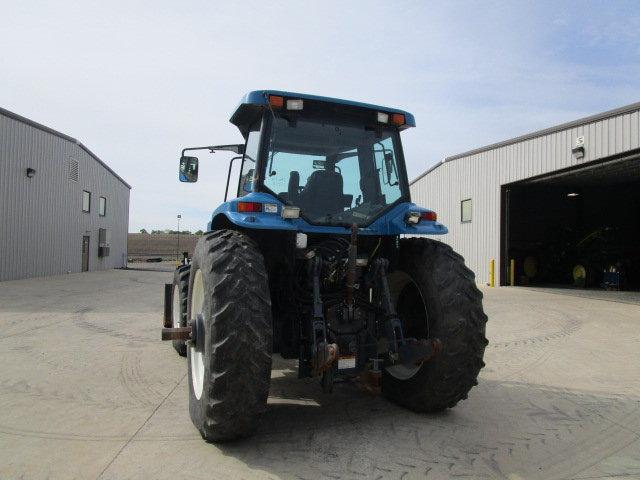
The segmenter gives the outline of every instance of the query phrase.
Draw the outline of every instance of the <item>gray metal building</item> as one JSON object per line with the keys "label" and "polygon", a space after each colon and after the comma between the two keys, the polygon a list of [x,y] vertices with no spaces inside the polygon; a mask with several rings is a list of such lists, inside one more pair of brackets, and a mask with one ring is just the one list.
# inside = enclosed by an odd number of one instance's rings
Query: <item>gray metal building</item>
{"label": "gray metal building", "polygon": [[91,270],[102,270],[126,266],[127,240],[130,186],[85,146],[75,139],[16,114],[0,108],[0,281],[38,276],[54,275]]}
{"label": "gray metal building", "polygon": [[495,259],[496,284],[506,285],[510,281],[509,265],[512,258],[515,263],[514,276],[516,284],[565,284],[575,280],[573,268],[582,264],[587,272],[587,283],[594,287],[602,281],[602,271],[616,264],[629,288],[638,289],[640,285],[640,159],[640,102],[446,158],[411,182],[412,197],[416,203],[434,209],[450,232],[440,238],[464,256],[479,283],[489,283],[490,260]]}

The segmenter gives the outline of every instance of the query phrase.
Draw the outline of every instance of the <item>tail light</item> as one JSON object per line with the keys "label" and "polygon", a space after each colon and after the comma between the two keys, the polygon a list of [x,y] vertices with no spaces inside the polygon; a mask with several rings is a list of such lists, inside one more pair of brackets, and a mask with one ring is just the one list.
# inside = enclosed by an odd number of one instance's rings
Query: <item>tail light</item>
{"label": "tail light", "polygon": [[263,208],[262,203],[256,202],[237,202],[237,211],[245,213],[253,213],[262,212]]}
{"label": "tail light", "polygon": [[429,221],[436,221],[437,219],[437,213],[433,211],[427,211],[425,212],[421,212],[420,216],[420,220]]}

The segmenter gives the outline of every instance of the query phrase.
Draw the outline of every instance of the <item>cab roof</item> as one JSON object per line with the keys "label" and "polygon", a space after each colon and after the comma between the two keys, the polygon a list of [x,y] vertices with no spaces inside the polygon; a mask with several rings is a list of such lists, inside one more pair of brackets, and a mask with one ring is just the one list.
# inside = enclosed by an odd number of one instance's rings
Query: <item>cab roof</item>
{"label": "cab roof", "polygon": [[241,99],[240,103],[230,118],[230,122],[238,126],[243,135],[247,136],[248,125],[253,123],[264,107],[268,106],[268,95],[275,95],[287,98],[298,99],[337,104],[353,107],[389,113],[397,113],[405,115],[405,124],[399,128],[402,130],[411,127],[415,127],[415,119],[412,114],[403,110],[355,101],[300,93],[275,90],[256,90],[248,93]]}

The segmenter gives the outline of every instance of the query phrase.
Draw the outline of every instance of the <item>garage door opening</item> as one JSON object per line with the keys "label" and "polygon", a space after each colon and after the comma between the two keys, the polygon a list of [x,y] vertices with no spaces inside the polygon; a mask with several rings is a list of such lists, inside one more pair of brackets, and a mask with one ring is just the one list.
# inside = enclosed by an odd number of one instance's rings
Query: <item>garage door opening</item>
{"label": "garage door opening", "polygon": [[640,155],[635,155],[586,165],[504,186],[502,190],[502,228],[501,285],[509,285],[511,260],[515,260],[514,279],[516,285],[566,286],[640,291]]}

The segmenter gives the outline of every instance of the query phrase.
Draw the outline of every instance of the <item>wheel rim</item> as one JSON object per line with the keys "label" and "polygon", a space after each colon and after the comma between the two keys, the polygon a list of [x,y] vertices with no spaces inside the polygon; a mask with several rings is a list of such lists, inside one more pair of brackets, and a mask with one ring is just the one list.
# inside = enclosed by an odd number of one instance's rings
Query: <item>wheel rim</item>
{"label": "wheel rim", "polygon": [[175,284],[173,292],[173,304],[172,311],[173,327],[176,328],[181,327],[181,316],[182,312],[180,310],[180,304],[181,304],[179,295],[180,291],[179,286]]}
{"label": "wheel rim", "polygon": [[[198,400],[201,398],[203,392],[204,376],[204,364],[203,351],[198,351],[193,343],[194,342],[190,342],[190,356],[189,354],[192,383],[192,387],[195,395]],[[199,269],[195,272],[191,296],[191,317],[195,319],[198,314],[203,314],[204,294],[204,290],[202,273]]]}
{"label": "wheel rim", "polygon": [[[429,338],[430,328],[428,315],[424,298],[416,282],[406,272],[394,272],[393,301],[403,326],[403,331],[405,338]],[[408,367],[402,364],[397,364],[385,367],[386,371],[395,378],[401,380],[406,380],[414,376],[422,368],[422,364],[416,366]],[[414,317],[424,315],[416,321],[417,325],[407,325],[408,316]],[[415,308],[407,309],[406,305],[415,305]],[[417,307],[421,304],[421,308]]]}

